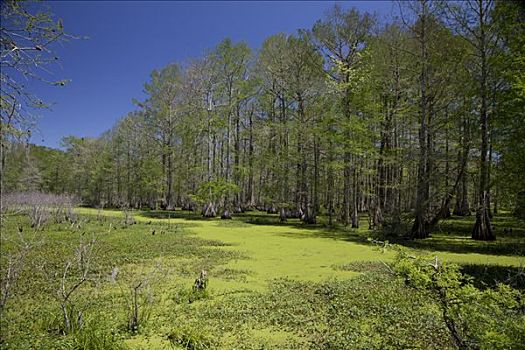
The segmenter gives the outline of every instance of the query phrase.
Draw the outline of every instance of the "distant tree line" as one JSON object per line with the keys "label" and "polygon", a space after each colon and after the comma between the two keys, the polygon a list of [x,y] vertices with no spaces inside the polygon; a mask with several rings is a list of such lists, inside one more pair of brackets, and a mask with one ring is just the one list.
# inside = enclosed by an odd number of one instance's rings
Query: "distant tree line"
{"label": "distant tree line", "polygon": [[229,216],[254,207],[278,214],[282,221],[299,216],[306,224],[316,223],[319,215],[327,216],[327,222],[359,227],[358,214],[368,212],[370,226],[397,225],[408,212],[413,219],[410,234],[413,238],[426,238],[439,221],[451,215],[476,215],[471,238],[483,240],[496,239],[489,219],[501,208],[515,210],[525,188],[525,11],[521,2],[479,0],[450,2],[422,1],[400,3],[400,15],[388,23],[380,23],[374,15],[335,6],[310,28],[293,35],[278,34],[267,38],[255,53],[245,44],[225,39],[202,57],[153,71],[144,88],[148,98],[135,104],[139,107],[98,138],[65,137],[60,151],[9,140],[4,187],[10,191],[36,190],[74,194],[91,206],[202,210],[203,216]]}

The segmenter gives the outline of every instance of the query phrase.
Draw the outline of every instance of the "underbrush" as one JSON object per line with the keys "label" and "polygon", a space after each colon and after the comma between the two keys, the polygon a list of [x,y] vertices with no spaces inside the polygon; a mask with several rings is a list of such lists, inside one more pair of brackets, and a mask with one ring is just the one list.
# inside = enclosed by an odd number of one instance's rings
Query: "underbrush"
{"label": "underbrush", "polygon": [[[447,265],[428,257],[416,255],[416,250],[402,250],[395,261],[352,261],[332,267],[361,273],[355,278],[309,282],[280,278],[269,281],[266,289],[251,289],[249,281],[257,277],[251,270],[234,269],[225,263],[246,257],[223,242],[201,239],[187,232],[184,227],[155,222],[139,222],[117,218],[80,217],[74,228],[61,223],[50,224],[36,233],[30,230],[27,217],[10,217],[3,232],[0,263],[3,273],[8,265],[7,256],[20,248],[20,237],[31,243],[8,300],[2,311],[0,345],[1,349],[213,349],[217,348],[230,349],[452,349],[460,347],[486,349],[522,349],[525,342],[525,300],[521,291],[523,286],[522,269],[518,268]],[[76,284],[86,263],[81,242],[96,240],[91,253],[88,279],[76,289],[67,303],[71,315],[81,316],[77,327],[65,333],[58,292],[62,283],[68,288]],[[200,274],[209,277],[209,288],[197,289],[193,281]],[[215,289],[213,284],[219,281],[235,288]],[[65,274],[66,261],[74,261],[76,265]],[[385,243],[378,250],[399,248]],[[156,341],[142,343],[143,339]],[[19,236],[18,228],[24,227]]]}
{"label": "underbrush", "polygon": [[[65,223],[49,223],[34,231],[27,216],[13,215],[6,219],[2,228],[2,253],[0,259],[2,295],[7,294],[6,302],[1,309],[1,321],[0,347],[8,349],[112,349],[123,348],[120,340],[131,336],[129,322],[130,312],[137,313],[133,328],[138,328],[138,321],[143,326],[154,318],[155,309],[173,287],[175,281],[184,286],[182,280],[195,275],[202,270],[213,271],[217,269],[220,275],[234,276],[235,271],[229,272],[220,266],[230,260],[244,258],[236,251],[219,249],[226,245],[220,241],[199,239],[175,225],[144,223],[129,220],[129,216],[111,219],[91,216],[80,216],[75,224]],[[13,269],[11,261],[23,249],[24,253]],[[196,299],[203,299],[204,295],[190,295]],[[86,249],[86,242],[90,243],[89,253]]]}

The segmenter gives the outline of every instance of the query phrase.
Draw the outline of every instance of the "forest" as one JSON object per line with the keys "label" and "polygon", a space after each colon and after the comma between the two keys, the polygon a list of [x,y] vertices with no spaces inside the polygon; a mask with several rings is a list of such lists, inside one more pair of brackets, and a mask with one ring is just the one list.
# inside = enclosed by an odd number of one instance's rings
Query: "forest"
{"label": "forest", "polygon": [[[33,66],[49,64],[54,53],[45,46],[67,36],[64,27],[46,13],[31,14],[17,1],[2,2],[1,147],[2,283],[0,348],[129,349],[289,348],[340,349],[456,348],[461,349],[523,349],[525,327],[525,8],[521,2],[500,0],[398,2],[398,13],[387,20],[351,7],[335,5],[308,28],[270,36],[257,48],[226,38],[197,57],[154,70],[143,86],[146,98],[129,97],[136,107],[100,136],[66,135],[57,149],[30,143],[34,123],[26,111],[44,103],[26,91],[22,77],[34,77]],[[23,36],[10,26],[22,27]]]}

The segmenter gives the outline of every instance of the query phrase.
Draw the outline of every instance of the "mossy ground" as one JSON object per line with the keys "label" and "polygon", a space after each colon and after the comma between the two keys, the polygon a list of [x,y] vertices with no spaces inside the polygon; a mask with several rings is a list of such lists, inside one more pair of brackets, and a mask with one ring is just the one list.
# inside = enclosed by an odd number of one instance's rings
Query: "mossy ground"
{"label": "mossy ground", "polygon": [[[438,349],[450,346],[435,308],[428,300],[405,290],[381,269],[395,256],[393,250],[372,244],[366,239],[373,234],[365,229],[325,228],[323,224],[305,227],[296,219],[280,225],[277,216],[253,211],[236,217],[232,220],[200,220],[198,215],[186,212],[132,212],[137,224],[124,226],[122,212],[114,210],[99,211],[81,207],[78,211],[82,218],[80,228],[64,224],[51,224],[36,234],[31,233],[24,218],[19,216],[8,217],[2,233],[2,253],[15,250],[17,223],[25,225],[24,235],[38,242],[28,256],[29,263],[20,276],[14,296],[10,299],[2,317],[1,348],[80,349],[117,347],[135,349],[207,348],[244,349],[276,348],[344,348],[352,343],[352,348],[393,348],[409,344],[424,349],[430,340]],[[446,220],[429,240],[414,242],[398,242],[417,250],[429,251],[444,260],[465,264],[467,272],[484,279],[483,283],[525,266],[524,250],[525,228],[522,222],[499,216],[494,222],[499,239],[495,242],[474,242],[469,239],[468,226],[472,224],[472,218]],[[97,238],[93,267],[95,279],[80,289],[75,302],[85,310],[84,331],[66,336],[58,334],[60,315],[56,295],[57,278],[50,277],[55,273],[59,275],[78,242],[93,236]],[[130,286],[146,277],[149,283],[140,293],[141,323],[138,334],[132,335],[126,329],[130,299]],[[202,269],[208,271],[209,283],[208,294],[189,304],[192,283]],[[406,329],[418,332],[419,338],[404,336]],[[117,267],[119,272],[114,282],[109,276]],[[513,234],[500,234],[512,226]],[[7,262],[2,254],[2,267]]]}

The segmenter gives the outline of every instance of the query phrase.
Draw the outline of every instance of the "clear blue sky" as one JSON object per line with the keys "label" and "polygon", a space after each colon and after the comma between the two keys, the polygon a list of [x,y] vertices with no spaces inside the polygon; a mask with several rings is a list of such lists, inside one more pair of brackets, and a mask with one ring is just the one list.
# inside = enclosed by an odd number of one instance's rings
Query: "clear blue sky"
{"label": "clear blue sky", "polygon": [[[212,48],[224,38],[229,37],[235,41],[245,41],[253,49],[257,49],[268,36],[281,32],[293,33],[302,28],[310,28],[316,20],[322,18],[324,11],[335,3],[326,1],[310,2],[291,1],[287,2],[231,2],[107,1],[57,1],[47,3],[58,18],[62,18],[67,33],[90,38],[70,41],[56,49],[61,65],[52,67],[54,80],[71,79],[71,83],[64,87],[33,85],[32,90],[47,102],[53,103],[52,109],[37,112],[40,117],[38,128],[31,141],[35,143],[58,148],[61,138],[68,135],[83,136],[98,136],[113,126],[118,119],[136,108],[131,102],[132,98],[144,99],[143,84],[148,80],[150,72],[171,62],[183,62],[189,58],[201,56],[206,49]],[[388,1],[350,1],[339,3],[346,8],[353,6],[363,11],[376,12],[380,18],[388,15],[395,5]]]}

